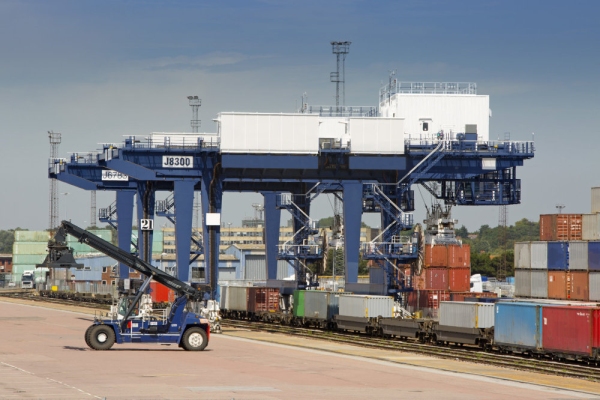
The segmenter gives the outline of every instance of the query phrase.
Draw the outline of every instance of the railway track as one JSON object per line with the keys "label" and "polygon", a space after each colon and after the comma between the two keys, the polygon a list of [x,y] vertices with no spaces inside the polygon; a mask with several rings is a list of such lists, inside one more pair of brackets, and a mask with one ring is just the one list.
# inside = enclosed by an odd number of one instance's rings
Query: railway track
{"label": "railway track", "polygon": [[[293,327],[269,323],[224,319],[220,323],[224,327],[283,334],[299,337],[322,340],[343,344],[365,347],[383,350],[409,352],[440,358],[464,361],[496,366],[511,369],[555,375],[600,382],[600,368],[566,360],[558,362],[543,358],[539,359],[518,355],[509,355],[496,352],[487,352],[473,346],[438,346],[430,344],[381,338],[358,333],[328,331],[314,328]],[[49,303],[90,308],[103,311],[111,309],[109,305],[77,300],[42,297],[35,295],[33,291],[13,291],[9,292],[0,292],[1,297],[26,299],[42,303]]]}
{"label": "railway track", "polygon": [[600,368],[584,365],[576,362],[564,361],[559,362],[546,359],[536,359],[518,355],[508,355],[495,352],[487,352],[471,346],[439,346],[414,342],[407,342],[394,339],[386,339],[354,333],[325,331],[320,329],[292,327],[267,323],[243,321],[224,319],[221,323],[223,327],[227,327],[250,330],[291,335],[299,337],[330,341],[338,343],[384,350],[418,353],[434,357],[464,361],[496,366],[511,369],[555,375],[600,382]]}

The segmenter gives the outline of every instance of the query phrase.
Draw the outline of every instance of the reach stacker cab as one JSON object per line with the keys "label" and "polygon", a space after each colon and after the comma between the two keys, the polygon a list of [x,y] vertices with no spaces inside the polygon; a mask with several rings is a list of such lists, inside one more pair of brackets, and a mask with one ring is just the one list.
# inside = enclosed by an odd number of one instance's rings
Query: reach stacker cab
{"label": "reach stacker cab", "polygon": [[[208,344],[210,335],[210,323],[204,316],[188,310],[189,306],[202,300],[202,293],[184,282],[156,268],[139,258],[128,253],[108,242],[82,229],[67,221],[62,221],[61,225],[54,237],[48,244],[48,257],[39,267],[58,268],[71,268],[77,266],[71,250],[67,245],[66,237],[68,233],[82,242],[148,277],[133,296],[122,295],[105,318],[96,317],[93,324],[87,329],[84,336],[86,344],[94,350],[109,350],[115,343],[141,343],[176,344],[186,350],[193,351],[204,350]],[[151,297],[145,293],[152,279],[174,290],[178,296],[169,308],[162,310],[153,310]]]}

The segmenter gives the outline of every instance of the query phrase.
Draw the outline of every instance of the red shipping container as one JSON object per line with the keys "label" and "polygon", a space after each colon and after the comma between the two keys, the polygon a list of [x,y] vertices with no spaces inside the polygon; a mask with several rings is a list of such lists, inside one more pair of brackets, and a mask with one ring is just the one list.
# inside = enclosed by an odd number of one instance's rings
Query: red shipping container
{"label": "red shipping container", "polygon": [[452,292],[465,292],[470,290],[470,280],[471,272],[470,267],[462,268],[451,268],[448,270],[449,280],[448,278],[449,286],[449,290]]}
{"label": "red shipping container", "polygon": [[470,245],[464,245],[460,246],[456,245],[452,245],[447,247],[447,255],[448,267],[470,267]]}
{"label": "red shipping container", "polygon": [[567,271],[548,271],[548,299],[567,299]]}
{"label": "red shipping container", "polygon": [[412,278],[412,288],[416,290],[423,290],[427,289],[426,274],[425,270],[422,270],[421,275],[413,275]]}
{"label": "red shipping container", "polygon": [[264,312],[279,312],[279,289],[275,288],[257,287],[251,287],[248,291],[248,311],[253,313]]}
{"label": "red shipping container", "polygon": [[448,266],[448,262],[447,247],[444,245],[425,245],[425,256],[424,263],[425,267],[444,267]]}
{"label": "red shipping container", "polygon": [[427,308],[438,309],[441,301],[450,301],[450,292],[443,290],[423,290],[421,291],[414,291],[408,293],[408,306],[412,307],[416,310],[423,308]]}
{"label": "red shipping container", "polygon": [[464,301],[466,297],[473,297],[473,293],[467,291],[465,292],[451,292],[450,295],[450,301],[457,301],[462,302]]}
{"label": "red shipping container", "polygon": [[559,241],[582,240],[582,214],[548,214],[546,215],[540,215],[540,240],[545,241]]}
{"label": "red shipping container", "polygon": [[155,281],[150,281],[150,293],[153,303],[163,303],[168,302],[173,303],[175,299],[175,295],[174,291],[159,283]]}
{"label": "red shipping container", "polygon": [[600,308],[568,306],[548,306],[542,308],[543,325],[542,334],[542,341],[544,350],[550,351],[574,353],[584,355],[592,355],[593,348],[598,346],[600,331],[599,326]]}
{"label": "red shipping container", "polygon": [[448,268],[426,268],[426,289],[449,290],[448,273]]}
{"label": "red shipping container", "polygon": [[569,275],[568,284],[568,290],[567,297],[574,300],[585,301],[589,301],[589,275],[588,271],[570,271]]}

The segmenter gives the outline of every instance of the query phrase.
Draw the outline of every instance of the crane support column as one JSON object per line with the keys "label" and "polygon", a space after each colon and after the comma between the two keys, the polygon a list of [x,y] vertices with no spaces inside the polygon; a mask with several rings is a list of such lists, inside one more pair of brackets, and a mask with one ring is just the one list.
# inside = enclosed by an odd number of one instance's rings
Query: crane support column
{"label": "crane support column", "polygon": [[151,264],[153,234],[153,230],[142,229],[142,219],[149,219],[154,220],[155,194],[152,181],[147,181],[138,183],[137,209],[138,219],[138,243],[139,255],[141,259]]}
{"label": "crane support column", "polygon": [[[209,285],[210,299],[217,300],[218,274],[220,235],[220,216],[222,209],[222,196],[223,194],[221,177],[219,175],[220,164],[217,164],[212,171],[206,171],[202,174],[201,197],[201,204],[203,215],[202,226],[203,236],[206,283]],[[208,224],[207,217],[207,213],[219,215],[219,224]]]}
{"label": "crane support column", "polygon": [[276,200],[277,194],[272,192],[263,193],[264,199],[265,225],[265,231],[264,238],[266,253],[267,280],[273,280],[277,279],[277,269],[278,261],[277,257],[278,253],[279,237],[280,226],[281,210],[276,207]]}
{"label": "crane support column", "polygon": [[343,202],[344,224],[344,252],[346,263],[345,274],[346,283],[357,283],[358,279],[359,252],[360,242],[360,233],[362,214],[362,201],[363,185],[359,182],[343,182]]}
{"label": "crane support column", "polygon": [[193,211],[194,187],[196,182],[187,180],[183,181],[174,181],[175,223],[176,262],[177,268],[177,278],[182,281],[186,282],[190,282],[190,257],[192,229]]}
{"label": "crane support column", "polygon": [[[117,230],[118,244],[119,248],[129,253],[131,250],[131,242],[133,219],[133,211],[135,191],[129,190],[116,190],[116,197],[117,219]],[[119,265],[119,279],[125,279],[129,278],[129,267],[121,262]]]}

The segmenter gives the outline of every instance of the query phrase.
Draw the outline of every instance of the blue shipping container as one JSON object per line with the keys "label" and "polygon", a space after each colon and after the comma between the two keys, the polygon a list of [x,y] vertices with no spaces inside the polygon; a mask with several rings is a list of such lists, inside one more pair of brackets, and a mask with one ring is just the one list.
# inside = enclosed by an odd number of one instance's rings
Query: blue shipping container
{"label": "blue shipping container", "polygon": [[568,270],[568,242],[548,242],[548,247],[547,245],[548,253],[547,261],[548,265],[548,270]]}
{"label": "blue shipping container", "polygon": [[494,340],[497,345],[504,345],[536,349],[542,348],[542,304],[520,302],[519,303],[498,301],[495,306],[495,321]]}
{"label": "blue shipping container", "polygon": [[590,271],[600,271],[600,241],[589,241],[588,244],[588,263]]}

